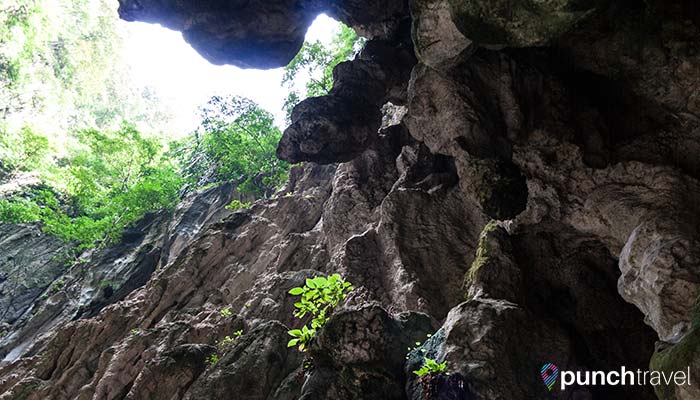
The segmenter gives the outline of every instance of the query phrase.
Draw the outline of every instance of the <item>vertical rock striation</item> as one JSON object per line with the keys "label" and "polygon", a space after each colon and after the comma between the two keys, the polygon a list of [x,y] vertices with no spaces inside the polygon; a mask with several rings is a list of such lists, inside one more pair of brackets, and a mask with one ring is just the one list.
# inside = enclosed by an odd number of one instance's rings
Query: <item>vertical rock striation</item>
{"label": "vertical rock striation", "polygon": [[[233,214],[223,209],[230,187],[218,188],[213,200],[190,198],[170,221],[164,218],[130,242],[86,260],[85,271],[111,271],[119,252],[132,249],[119,268],[124,289],[113,290],[113,300],[95,298],[79,311],[58,319],[30,317],[25,325],[10,326],[0,349],[13,355],[0,370],[0,399],[220,398],[234,394],[239,399],[652,399],[696,399],[692,387],[577,386],[548,392],[537,372],[546,361],[572,371],[643,369],[671,370],[691,367],[692,385],[698,386],[698,322],[693,310],[700,287],[700,167],[697,156],[700,145],[700,34],[697,8],[689,1],[586,1],[514,2],[474,0],[385,0],[166,1],[120,0],[121,17],[160,23],[180,31],[210,61],[249,67],[280,67],[293,57],[312,18],[324,10],[371,39],[358,58],[336,66],[334,89],[326,96],[307,99],[297,105],[277,151],[280,158],[304,164],[293,169],[287,186],[276,196]],[[357,287],[312,343],[308,359],[286,346],[286,330],[299,327],[288,291],[313,275],[340,272]],[[447,361],[449,376],[415,377],[424,357]],[[408,109],[397,125],[382,124],[382,110],[387,102]],[[78,293],[67,290],[47,301],[53,304],[77,303]],[[226,347],[220,341],[238,329],[244,334]],[[14,338],[31,331],[31,338],[20,347]]]}

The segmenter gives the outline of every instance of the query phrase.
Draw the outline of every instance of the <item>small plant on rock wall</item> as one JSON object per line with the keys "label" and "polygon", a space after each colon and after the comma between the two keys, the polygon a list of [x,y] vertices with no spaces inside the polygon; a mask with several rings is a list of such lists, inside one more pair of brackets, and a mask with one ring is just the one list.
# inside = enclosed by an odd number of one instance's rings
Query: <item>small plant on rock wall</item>
{"label": "small plant on rock wall", "polygon": [[232,348],[235,341],[243,335],[243,329],[232,332],[232,336],[227,335],[221,340],[216,342],[217,352],[214,353],[208,356],[206,359],[207,364],[214,365],[219,361],[219,354],[224,354],[228,352]]}
{"label": "small plant on rock wall", "polygon": [[223,318],[229,318],[233,316],[233,312],[230,310],[231,309],[227,307],[220,310],[219,313]]}
{"label": "small plant on rock wall", "polygon": [[300,329],[296,329],[288,331],[288,334],[293,337],[288,343],[288,347],[292,347],[298,345],[299,351],[306,351],[309,341],[314,337],[316,333],[316,329],[310,328],[305,325]]}
{"label": "small plant on rock wall", "polygon": [[[405,357],[408,361],[411,352],[414,351],[418,350],[422,353],[426,353],[428,351],[424,348],[420,348],[421,344],[421,342],[415,342],[415,347],[409,347],[407,348],[408,352]],[[427,334],[425,338],[429,339],[432,337],[432,334]]]}
{"label": "small plant on rock wall", "polygon": [[419,377],[429,374],[434,373],[440,373],[444,372],[447,366],[447,362],[438,363],[438,362],[432,359],[425,357],[423,366],[420,369],[412,371],[412,372]]}
{"label": "small plant on rock wall", "polygon": [[51,288],[51,294],[59,292],[64,285],[65,285],[65,281],[63,279],[59,279],[53,284]]}
{"label": "small plant on rock wall", "polygon": [[218,354],[214,353],[213,353],[206,358],[206,363],[210,365],[214,365],[219,362],[219,358]]}
{"label": "small plant on rock wall", "polygon": [[231,345],[235,340],[242,336],[243,332],[243,330],[239,330],[234,332],[233,332],[232,336],[226,336],[218,343],[220,348],[224,348],[224,349]]}
{"label": "small plant on rock wall", "polygon": [[315,336],[316,332],[324,326],[333,310],[338,304],[346,298],[347,294],[354,289],[351,283],[344,281],[339,274],[334,274],[328,277],[319,276],[306,279],[304,287],[296,287],[290,290],[289,294],[296,296],[301,296],[299,301],[294,304],[296,310],[294,314],[297,318],[302,318],[308,314],[313,316],[310,327],[305,325],[300,329],[288,330],[288,334],[293,337],[288,343],[288,347],[298,346],[300,351],[305,351],[311,339]]}
{"label": "small plant on rock wall", "polygon": [[243,209],[246,209],[251,207],[251,202],[242,202],[238,200],[233,200],[232,202],[228,204],[228,205],[224,207],[229,210],[236,211]]}

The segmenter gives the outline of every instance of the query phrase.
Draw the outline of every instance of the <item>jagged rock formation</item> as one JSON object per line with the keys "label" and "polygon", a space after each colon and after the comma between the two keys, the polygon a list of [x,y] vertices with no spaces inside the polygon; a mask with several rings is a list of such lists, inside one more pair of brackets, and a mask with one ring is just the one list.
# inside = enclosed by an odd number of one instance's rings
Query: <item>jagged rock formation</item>
{"label": "jagged rock formation", "polygon": [[3,335],[0,339],[0,355],[5,363],[13,361],[34,344],[41,341],[41,336],[54,327],[76,319],[93,317],[105,306],[122,300],[130,293],[145,284],[160,264],[167,263],[172,254],[177,254],[205,226],[230,212],[222,208],[238,195],[231,183],[188,196],[173,214],[161,213],[147,216],[136,226],[125,232],[119,245],[100,250],[94,250],[82,256],[83,261],[71,266],[66,244],[44,234],[34,225],[1,225],[3,238],[0,242],[3,256],[0,266],[3,272],[1,309],[3,313],[2,326]]}
{"label": "jagged rock formation", "polygon": [[42,294],[63,272],[63,265],[61,256],[66,247],[60,240],[44,235],[38,227],[17,225],[0,225],[0,293],[0,328],[4,338],[10,328],[32,305]]}
{"label": "jagged rock formation", "polygon": [[[181,223],[183,217],[153,225],[159,234],[143,234],[86,260],[85,271],[109,271],[119,258],[123,290],[112,301],[93,296],[89,306],[58,319],[30,316],[0,343],[9,363],[0,370],[0,399],[224,398],[253,399],[572,399],[696,399],[693,387],[640,387],[586,386],[548,392],[536,373],[546,361],[568,370],[648,369],[674,370],[690,366],[693,386],[699,385],[698,322],[692,311],[699,289],[700,145],[700,13],[691,1],[551,1],[514,5],[508,2],[474,0],[348,1],[120,1],[122,17],[158,22],[183,31],[186,39],[210,60],[262,68],[286,63],[301,43],[303,31],[315,14],[324,10],[371,38],[361,56],[336,68],[334,89],[326,96],[308,99],[297,106],[277,152],[282,159],[309,162],[293,169],[288,185],[277,196],[234,214],[222,209],[228,188],[221,188],[215,203],[194,199],[189,204],[198,224]],[[299,327],[288,290],[314,274],[339,272],[358,287],[311,345],[312,367],[305,368],[304,355],[286,347],[286,329]],[[412,374],[424,356],[447,361],[451,377],[417,378]],[[387,102],[408,109],[399,125],[382,126],[382,109]],[[226,348],[216,343],[240,328],[245,333]],[[433,336],[406,357],[404,349],[432,332]],[[76,305],[79,291],[62,290],[59,294]],[[221,353],[217,364],[205,363],[214,352]]]}

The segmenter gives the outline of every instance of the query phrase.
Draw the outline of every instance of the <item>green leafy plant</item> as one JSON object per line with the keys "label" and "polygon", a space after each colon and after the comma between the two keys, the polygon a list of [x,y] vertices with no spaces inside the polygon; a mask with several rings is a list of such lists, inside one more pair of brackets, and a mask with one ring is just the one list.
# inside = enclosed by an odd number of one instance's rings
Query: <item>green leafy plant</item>
{"label": "green leafy plant", "polygon": [[[162,158],[162,146],[157,140],[144,137],[132,126],[124,124],[121,129],[114,131],[99,131],[94,129],[78,130],[73,136],[74,142],[62,160],[35,170],[44,183],[41,187],[29,189],[20,195],[0,200],[0,222],[15,223],[40,222],[45,232],[74,245],[76,254],[91,247],[102,247],[119,240],[124,229],[152,211],[172,208],[179,199],[178,193],[183,181],[170,161]],[[7,161],[0,150],[0,163]],[[31,157],[36,157],[37,153],[31,153]],[[41,140],[34,138],[30,142]]]}
{"label": "green leafy plant", "polygon": [[243,329],[233,332],[231,336],[227,335],[221,340],[216,342],[218,353],[225,354],[232,347],[234,342],[243,334]]}
{"label": "green leafy plant", "polygon": [[[417,350],[421,352],[421,353],[425,353],[428,351],[424,348],[418,348],[421,346],[421,342],[415,342],[415,347],[408,347],[407,350],[408,351],[405,358],[408,360],[411,352]],[[426,336],[427,339],[429,339],[433,336],[429,332]]]}
{"label": "green leafy plant", "polygon": [[138,329],[131,329],[130,333],[131,333],[132,336],[136,336],[140,334],[142,332]]}
{"label": "green leafy plant", "polygon": [[310,328],[305,325],[300,329],[296,329],[288,331],[288,334],[293,337],[288,343],[287,347],[299,346],[298,347],[301,352],[305,351],[309,343],[316,333],[316,329]]}
{"label": "green leafy plant", "polygon": [[233,337],[228,335],[223,338],[219,343],[219,345],[227,346],[231,344],[237,339],[242,336],[243,332],[243,330],[239,330],[232,333]]}
{"label": "green leafy plant", "polygon": [[234,339],[230,336],[225,336],[220,343],[221,346],[227,346],[233,343]]}
{"label": "green leafy plant", "polygon": [[223,181],[239,181],[237,189],[240,193],[253,195],[257,198],[268,197],[287,180],[289,165],[276,157],[276,147],[283,133],[274,125],[274,116],[249,99],[238,96],[213,96],[208,103],[201,108],[201,127],[191,136],[171,144],[172,157],[178,159],[183,168],[183,174],[188,184],[197,187]]}
{"label": "green leafy plant", "polygon": [[205,362],[210,365],[214,365],[219,362],[219,358],[218,354],[214,353],[208,356],[205,361],[207,361]]}
{"label": "green leafy plant", "polygon": [[61,288],[65,285],[65,281],[63,279],[59,279],[53,284],[51,288],[51,292],[52,294],[56,293],[61,290]]}
{"label": "green leafy plant", "polygon": [[235,199],[228,204],[228,205],[224,207],[229,210],[236,211],[241,209],[245,209],[250,208],[252,204],[249,202],[242,202],[236,199]]}
{"label": "green leafy plant", "polygon": [[288,347],[298,346],[300,351],[305,351],[311,339],[315,336],[316,332],[326,324],[328,318],[336,306],[346,298],[347,294],[354,289],[351,283],[344,281],[339,274],[334,274],[326,278],[321,276],[306,279],[305,286],[292,288],[288,293],[295,296],[300,296],[300,300],[294,304],[296,310],[294,314],[297,318],[302,318],[308,314],[313,316],[310,327],[304,325],[301,329],[289,330],[289,335],[293,337],[288,343]]}
{"label": "green leafy plant", "polygon": [[49,141],[47,137],[33,131],[29,127],[25,126],[15,133],[3,132],[0,136],[0,158],[5,166],[11,170],[27,171],[35,169],[41,166],[42,162],[45,158],[50,150]]}
{"label": "green leafy plant", "polygon": [[311,369],[313,366],[313,360],[312,360],[308,358],[303,361],[303,370],[306,370],[304,371]]}
{"label": "green leafy plant", "polygon": [[[419,350],[420,352],[425,353],[427,352],[427,350],[423,348],[418,349],[421,345],[421,342],[415,342],[415,347],[408,347],[407,350],[408,352],[405,358],[408,360],[409,358],[409,354],[413,351]],[[432,336],[429,334],[426,336],[429,338]]]}
{"label": "green leafy plant", "polygon": [[447,366],[447,361],[439,363],[432,359],[425,357],[423,366],[420,369],[412,371],[417,376],[421,377],[427,374],[436,373],[436,374],[444,372]]}
{"label": "green leafy plant", "polygon": [[[350,59],[364,47],[365,39],[358,36],[353,29],[341,24],[340,28],[334,35],[330,43],[326,44],[319,41],[305,42],[297,54],[284,69],[282,84],[288,88],[289,92],[283,107],[286,113],[288,122],[290,122],[292,111],[295,105],[305,98],[326,95],[333,88],[333,70],[335,66],[342,62]],[[302,88],[298,88],[302,82],[306,85]]]}
{"label": "green leafy plant", "polygon": [[233,316],[233,312],[231,311],[229,307],[228,307],[221,309],[219,312],[220,315],[225,318],[229,318]]}

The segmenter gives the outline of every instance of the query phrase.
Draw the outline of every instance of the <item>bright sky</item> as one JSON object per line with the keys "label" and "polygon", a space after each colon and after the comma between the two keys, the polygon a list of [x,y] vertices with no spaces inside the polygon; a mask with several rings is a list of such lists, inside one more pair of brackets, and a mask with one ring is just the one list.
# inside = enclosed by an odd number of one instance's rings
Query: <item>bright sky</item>
{"label": "bright sky", "polygon": [[[283,128],[284,122],[283,102],[287,92],[281,85],[283,73],[282,68],[270,70],[248,70],[230,66],[216,66],[208,62],[186,43],[179,32],[169,30],[158,25],[121,21],[121,28],[125,34],[126,55],[132,71],[134,81],[137,85],[153,87],[160,99],[173,109],[176,120],[173,125],[183,130],[176,135],[189,134],[198,124],[198,107],[206,103],[212,95],[240,95],[251,99],[275,115],[277,125]],[[307,32],[306,39],[310,41],[320,40],[327,43],[340,24],[322,13],[314,22]]]}

